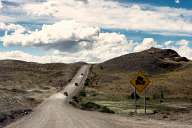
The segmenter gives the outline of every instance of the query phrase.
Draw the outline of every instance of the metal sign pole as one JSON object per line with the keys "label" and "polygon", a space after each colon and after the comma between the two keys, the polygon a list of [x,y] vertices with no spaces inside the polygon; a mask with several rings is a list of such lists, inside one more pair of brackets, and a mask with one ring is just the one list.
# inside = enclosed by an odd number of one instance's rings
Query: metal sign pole
{"label": "metal sign pole", "polygon": [[135,105],[135,113],[137,113],[137,100],[136,97],[137,99],[136,94],[136,88],[134,88],[134,93]]}
{"label": "metal sign pole", "polygon": [[144,107],[145,115],[147,113],[147,109],[146,102],[146,89],[144,92]]}
{"label": "metal sign pole", "polygon": [[147,86],[149,86],[151,82],[149,79],[150,78],[148,78],[142,73],[143,74],[138,74],[136,78],[134,78],[131,80],[130,81],[131,84],[134,89],[134,96],[135,102],[134,100],[135,108],[135,113],[137,113],[137,92],[141,94],[142,93],[144,92],[144,110],[146,115],[147,113],[147,107],[146,103],[147,105],[146,94],[146,90]]}

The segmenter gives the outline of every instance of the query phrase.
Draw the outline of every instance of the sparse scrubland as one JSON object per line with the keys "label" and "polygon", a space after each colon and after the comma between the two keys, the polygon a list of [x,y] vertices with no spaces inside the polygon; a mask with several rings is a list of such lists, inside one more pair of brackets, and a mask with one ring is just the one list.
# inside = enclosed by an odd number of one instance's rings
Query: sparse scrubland
{"label": "sparse scrubland", "polygon": [[0,63],[0,128],[9,123],[33,111],[31,110],[40,103],[46,98],[60,90],[67,84],[82,64],[81,63],[67,64],[56,63],[54,64],[42,64],[25,62],[21,61],[11,60],[1,60]]}
{"label": "sparse scrubland", "polygon": [[[92,66],[89,77],[87,81],[85,89],[86,95],[82,98],[82,102],[92,102],[107,107],[116,113],[127,116],[133,116],[138,118],[142,117],[155,119],[176,121],[175,120],[179,121],[192,124],[192,62],[186,58],[178,55],[175,51],[168,49],[160,49],[152,48],[142,52],[129,54],[119,57],[113,59],[100,64],[96,64]],[[134,99],[132,99],[131,94],[134,91],[129,82],[137,73],[139,71],[144,71],[147,76],[149,77],[152,82],[151,84],[147,89],[147,100],[148,114],[146,115],[142,114],[144,101],[143,93],[140,97],[137,102],[139,114],[133,114],[134,110]]]}
{"label": "sparse scrubland", "polygon": [[[141,52],[124,55],[102,63],[92,65],[89,75],[85,83],[85,87],[80,93],[80,97],[73,97],[71,104],[84,110],[96,111],[108,113],[114,113],[135,118],[148,118],[171,121],[178,121],[192,125],[192,61],[180,56],[174,51],[169,49],[161,49],[151,48],[151,49]],[[46,98],[62,89],[72,78],[83,63],[65,64],[58,63],[56,64],[42,64],[11,60],[1,60],[0,65],[0,128],[13,121],[27,114],[32,112],[33,108],[42,102]],[[133,90],[129,82],[136,75],[138,71],[144,71],[146,75],[152,81],[151,85],[147,88],[147,115],[143,115],[143,101],[144,99],[143,94],[139,95],[137,100],[138,114],[134,115],[134,100],[132,96]]]}

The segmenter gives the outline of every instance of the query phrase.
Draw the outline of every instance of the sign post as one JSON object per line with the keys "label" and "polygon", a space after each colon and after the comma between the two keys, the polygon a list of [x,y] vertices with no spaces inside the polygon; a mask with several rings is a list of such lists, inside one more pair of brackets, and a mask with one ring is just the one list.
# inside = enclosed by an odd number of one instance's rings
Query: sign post
{"label": "sign post", "polygon": [[145,115],[147,113],[147,109],[146,102],[146,89],[144,92],[144,107]]}
{"label": "sign post", "polygon": [[141,94],[144,92],[144,110],[146,115],[147,111],[146,98],[146,88],[150,85],[151,81],[143,74],[145,73],[138,73],[138,74],[134,79],[130,80],[130,82],[134,89],[134,93],[135,105],[135,113],[137,113],[137,101],[136,97],[137,98],[136,96],[137,92]]}
{"label": "sign post", "polygon": [[136,92],[136,88],[134,88],[134,94],[135,106],[135,113],[137,113],[137,99]]}

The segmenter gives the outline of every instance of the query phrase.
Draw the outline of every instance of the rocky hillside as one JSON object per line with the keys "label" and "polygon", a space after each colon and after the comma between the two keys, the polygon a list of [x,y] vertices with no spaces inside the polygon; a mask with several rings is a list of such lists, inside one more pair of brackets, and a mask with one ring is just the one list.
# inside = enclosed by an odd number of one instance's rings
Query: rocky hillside
{"label": "rocky hillside", "polygon": [[136,53],[133,53],[118,57],[105,62],[98,65],[102,68],[104,68],[107,70],[117,70],[117,71],[121,70],[132,71],[136,71],[143,70],[149,73],[157,73],[170,71],[180,67],[183,66],[183,62],[187,62],[189,61],[187,58],[183,57],[181,57],[178,53],[173,50],[169,49],[165,49],[151,48],[151,49]]}
{"label": "rocky hillside", "polygon": [[192,97],[192,68],[192,62],[185,57],[181,57],[178,53],[173,50],[169,49],[162,49],[152,48],[141,52],[124,55],[99,64],[93,65],[91,71],[91,73],[89,77],[90,81],[90,89],[102,94],[97,96],[100,98],[113,99],[125,98],[130,95],[133,90],[129,82],[136,74],[139,71],[144,71],[147,76],[152,80],[152,86],[149,88],[148,93],[150,96],[157,97],[161,96],[161,89],[167,97],[181,97],[179,98]]}

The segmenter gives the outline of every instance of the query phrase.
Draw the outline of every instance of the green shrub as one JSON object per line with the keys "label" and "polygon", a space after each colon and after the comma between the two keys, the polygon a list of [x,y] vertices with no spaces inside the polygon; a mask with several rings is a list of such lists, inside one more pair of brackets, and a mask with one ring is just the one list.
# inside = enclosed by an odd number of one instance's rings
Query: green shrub
{"label": "green shrub", "polygon": [[103,70],[105,68],[102,66],[100,66],[100,69]]}
{"label": "green shrub", "polygon": [[100,109],[100,105],[97,104],[92,102],[88,102],[84,103],[81,103],[81,105],[82,109],[87,110],[95,110]]}
{"label": "green shrub", "polygon": [[150,97],[146,97],[146,100],[149,101],[150,101]]}
{"label": "green shrub", "polygon": [[5,121],[7,119],[7,115],[3,113],[0,113],[0,123]]}
{"label": "green shrub", "polygon": [[86,97],[86,92],[83,88],[83,90],[81,90],[79,95],[83,97]]}
{"label": "green shrub", "polygon": [[98,93],[94,92],[90,95],[93,96],[97,96],[97,94]]}
{"label": "green shrub", "polygon": [[85,103],[81,103],[81,108],[84,110],[97,111],[107,113],[116,113],[105,106],[102,106],[92,102],[87,102]]}
{"label": "green shrub", "polygon": [[115,112],[108,108],[109,107],[103,106],[102,106],[99,111],[101,112],[108,113],[113,113],[114,115]]}
{"label": "green shrub", "polygon": [[88,77],[85,81],[84,85],[87,86],[91,85],[90,84],[90,79]]}

